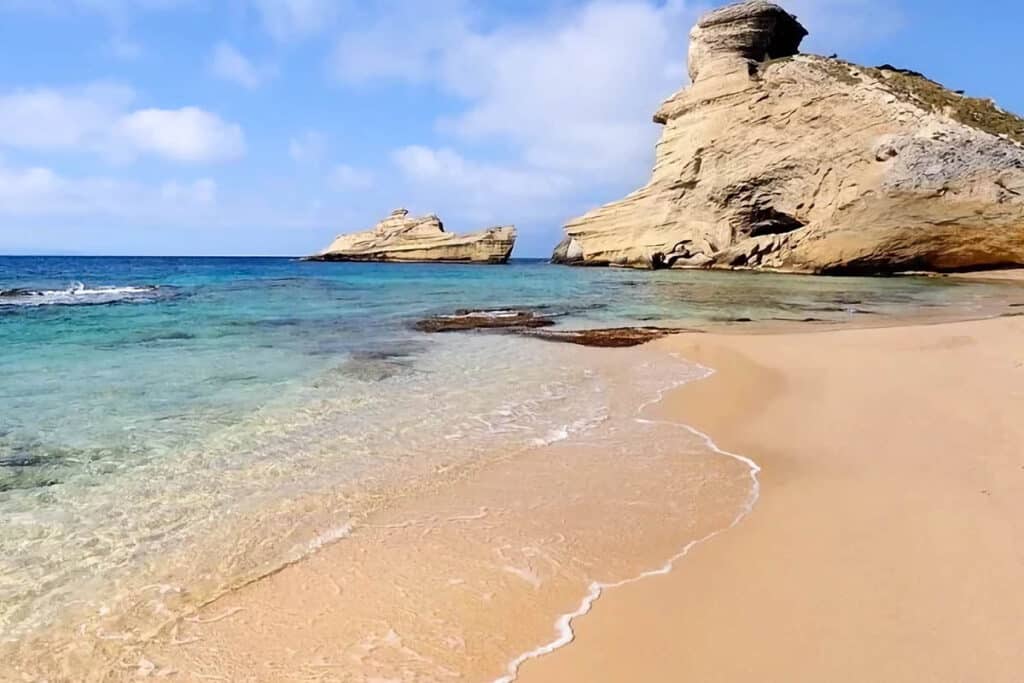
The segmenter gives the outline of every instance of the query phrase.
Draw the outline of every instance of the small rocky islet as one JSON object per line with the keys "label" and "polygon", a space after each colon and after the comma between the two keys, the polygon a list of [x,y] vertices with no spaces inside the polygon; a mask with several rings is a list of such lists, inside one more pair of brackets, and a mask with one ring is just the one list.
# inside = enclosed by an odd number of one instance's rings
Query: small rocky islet
{"label": "small rocky islet", "polygon": [[468,234],[457,234],[446,232],[442,222],[437,215],[414,217],[405,209],[396,209],[389,215],[367,231],[339,235],[325,250],[306,258],[312,261],[426,262],[500,264],[508,262],[514,246],[517,232],[513,226],[494,227]]}

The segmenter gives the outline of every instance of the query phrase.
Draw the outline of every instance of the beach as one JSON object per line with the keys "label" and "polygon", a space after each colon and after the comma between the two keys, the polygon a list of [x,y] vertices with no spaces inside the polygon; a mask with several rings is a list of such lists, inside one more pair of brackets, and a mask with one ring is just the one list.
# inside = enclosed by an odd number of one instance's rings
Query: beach
{"label": "beach", "polygon": [[[1023,317],[981,321],[782,333],[683,334],[619,353],[619,357],[656,353],[695,362],[715,373],[675,388],[649,410],[651,453],[642,464],[623,467],[621,445],[600,438],[515,456],[461,476],[455,483],[410,496],[364,523],[361,531],[299,563],[211,603],[175,628],[170,647],[147,650],[164,670],[251,680],[370,680],[377,676],[396,680],[647,681],[715,680],[856,681],[1013,681],[1021,665],[1023,548],[1024,392]],[[682,438],[681,423],[711,437],[719,453],[670,457],[653,444]],[[713,487],[692,486],[692,467],[725,454]],[[700,521],[684,525],[657,502],[685,497]],[[505,548],[500,567],[488,555],[496,547]],[[603,504],[618,497],[631,499],[627,507]],[[754,474],[756,500],[744,493]],[[607,578],[600,586],[586,582],[596,574]]]}
{"label": "beach", "polygon": [[659,344],[718,370],[714,376],[676,391],[661,408],[712,435],[721,447],[750,455],[761,465],[761,496],[752,514],[739,526],[698,547],[671,573],[609,591],[575,627],[573,645],[523,665],[521,681],[914,681],[1013,681],[1021,679],[1024,599],[1019,587],[1024,573],[1024,373],[1024,317],[983,321],[804,334],[678,336]]}
{"label": "beach", "polygon": [[1013,63],[1024,5],[927,7],[921,0],[822,2],[776,0],[372,3],[285,0],[0,2],[10,56],[0,83],[0,658],[0,683],[242,682],[247,683],[911,683],[1024,683],[1024,116],[1024,91],[991,65]]}
{"label": "beach", "polygon": [[[911,680],[922,663],[959,680],[1011,680],[1019,607],[1013,584],[1022,574],[1015,532],[1020,450],[1020,284],[943,278],[817,279],[770,275],[563,269],[525,261],[494,272],[446,266],[321,265],[288,261],[114,259],[12,261],[0,321],[7,343],[0,396],[11,407],[0,440],[0,661],[0,680],[113,681],[151,677],[184,680],[721,680],[736,666],[734,680],[841,680],[843,676]],[[552,319],[548,340],[515,328],[426,334],[419,322],[490,303]],[[588,348],[565,340],[600,339],[577,331],[641,324],[681,331],[633,348]],[[61,288],[72,272],[87,274],[86,283]]]}

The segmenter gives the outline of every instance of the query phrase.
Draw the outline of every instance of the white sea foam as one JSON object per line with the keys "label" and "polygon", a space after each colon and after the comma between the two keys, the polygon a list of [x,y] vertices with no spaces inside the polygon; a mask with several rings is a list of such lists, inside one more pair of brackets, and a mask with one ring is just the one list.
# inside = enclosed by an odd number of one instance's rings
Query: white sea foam
{"label": "white sea foam", "polygon": [[[721,449],[709,435],[683,423],[648,419],[637,416],[636,421],[643,424],[657,424],[680,428],[699,438],[711,450],[723,456],[739,461],[748,467],[751,481],[751,491],[743,507],[728,525],[687,543],[661,566],[615,582],[592,582],[577,608],[573,611],[559,616],[555,622],[556,637],[550,641],[515,657],[507,665],[506,674],[495,679],[494,683],[511,683],[517,679],[519,670],[525,662],[551,653],[572,642],[575,637],[572,621],[587,614],[604,591],[633,583],[649,577],[668,574],[679,560],[686,556],[695,547],[735,527],[751,513],[760,496],[759,466],[752,458]],[[715,369],[696,364],[703,374],[699,377],[681,380],[657,391],[656,397],[641,404],[638,409],[638,414],[659,401],[671,390],[691,381],[698,381],[714,375]]]}
{"label": "white sea foam", "polygon": [[144,285],[104,286],[88,286],[81,282],[73,282],[67,288],[50,290],[42,289],[17,288],[0,290],[0,306],[28,306],[101,304],[136,299],[150,299],[161,289],[157,286]]}

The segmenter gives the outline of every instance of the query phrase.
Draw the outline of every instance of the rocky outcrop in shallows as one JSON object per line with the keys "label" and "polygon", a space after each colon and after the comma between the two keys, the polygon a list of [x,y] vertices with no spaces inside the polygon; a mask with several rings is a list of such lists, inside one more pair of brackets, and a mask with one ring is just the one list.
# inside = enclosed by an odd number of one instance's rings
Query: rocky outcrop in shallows
{"label": "rocky outcrop in shallows", "polygon": [[500,309],[498,310],[459,310],[452,314],[435,315],[416,322],[414,328],[419,331],[433,333],[479,330],[520,330],[551,326],[556,323],[553,319],[535,311],[510,309]]}
{"label": "rocky outcrop in shallows", "polygon": [[536,310],[522,309],[500,309],[496,310],[459,310],[452,314],[434,315],[416,322],[413,329],[426,333],[477,332],[515,334],[552,342],[557,342],[596,347],[619,348],[641,345],[668,335],[696,331],[686,329],[648,326],[584,329],[551,329],[556,323],[552,316]]}
{"label": "rocky outcrop in shallows", "polygon": [[690,34],[690,68],[693,84],[665,101],[653,119],[664,126],[650,182],[623,200],[606,205],[570,222],[552,260],[576,265],[614,265],[647,268],[748,268],[817,273],[876,273],[912,270],[952,271],[1024,265],[1024,120],[999,109],[993,102],[962,96],[916,73],[887,66],[870,69],[833,58],[796,54],[805,29],[778,5],[757,0],[720,9],[704,16]]}
{"label": "rocky outcrop in shallows", "polygon": [[442,222],[436,215],[411,218],[405,209],[397,209],[369,231],[340,235],[324,250],[306,259],[317,261],[427,262],[500,264],[508,262],[517,236],[513,226],[496,227],[462,235],[445,232]]}

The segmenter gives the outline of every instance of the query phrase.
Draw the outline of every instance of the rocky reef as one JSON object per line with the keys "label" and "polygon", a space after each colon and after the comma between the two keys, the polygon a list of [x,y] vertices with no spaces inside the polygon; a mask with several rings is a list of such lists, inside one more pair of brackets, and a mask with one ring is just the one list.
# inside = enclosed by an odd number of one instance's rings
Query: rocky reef
{"label": "rocky reef", "polygon": [[411,217],[406,209],[397,209],[371,229],[361,232],[339,235],[326,249],[306,259],[318,261],[429,262],[441,262],[499,264],[507,262],[514,247],[517,232],[513,226],[497,227],[461,235],[446,232],[440,219],[435,215]]}
{"label": "rocky reef", "polygon": [[461,309],[451,314],[435,315],[416,322],[414,328],[419,331],[433,333],[478,330],[520,330],[551,326],[555,324],[555,320],[536,311],[513,309],[479,310]]}
{"label": "rocky reef", "polygon": [[555,316],[559,314],[530,309],[507,309],[473,310],[462,309],[450,314],[433,315],[418,321],[412,326],[418,331],[430,333],[465,332],[481,332],[515,334],[553,342],[569,343],[584,346],[615,348],[638,346],[662,337],[696,330],[651,326],[581,329],[549,329],[556,324]]}
{"label": "rocky reef", "polygon": [[553,255],[554,262],[581,265],[612,265],[645,268],[744,268],[816,273],[884,273],[913,270],[954,271],[1024,265],[1024,120],[998,108],[992,101],[966,97],[916,73],[887,66],[868,68],[837,59],[797,53],[806,31],[797,19],[776,4],[755,0],[722,8],[705,15],[690,32],[689,65],[692,84],[666,100],[653,118],[663,129],[650,182],[622,200],[596,209],[566,224],[566,236]]}

